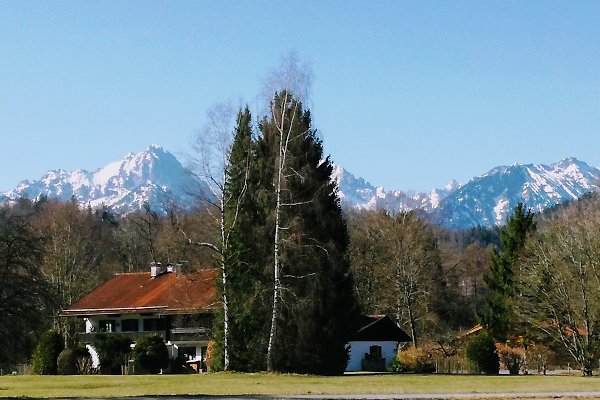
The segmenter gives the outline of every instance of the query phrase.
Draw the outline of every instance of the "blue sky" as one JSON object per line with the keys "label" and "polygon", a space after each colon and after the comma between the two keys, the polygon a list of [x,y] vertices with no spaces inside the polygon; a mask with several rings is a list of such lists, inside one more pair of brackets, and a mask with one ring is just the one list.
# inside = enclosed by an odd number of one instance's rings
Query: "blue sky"
{"label": "blue sky", "polygon": [[555,161],[571,155],[600,167],[600,1],[313,1],[291,2],[251,1],[0,1],[0,133],[3,152],[0,158],[0,189],[8,190],[25,178],[38,178],[50,169],[95,169],[156,142],[179,156],[188,150],[191,136],[203,125],[206,111],[216,102],[241,99],[256,108],[263,77],[278,64],[281,57],[293,49],[311,64],[314,74],[312,112],[328,153],[351,172],[387,189],[427,191],[456,177],[461,183],[500,164]]}

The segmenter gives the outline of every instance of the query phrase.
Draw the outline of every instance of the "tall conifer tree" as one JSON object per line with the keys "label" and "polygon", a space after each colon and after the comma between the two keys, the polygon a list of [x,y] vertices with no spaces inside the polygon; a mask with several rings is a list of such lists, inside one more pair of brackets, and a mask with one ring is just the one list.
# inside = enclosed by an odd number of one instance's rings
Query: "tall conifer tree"
{"label": "tall conifer tree", "polygon": [[335,183],[331,181],[332,165],[329,158],[324,158],[322,144],[311,124],[310,112],[303,110],[302,105],[287,92],[281,92],[274,97],[271,117],[260,124],[261,135],[258,144],[262,173],[258,197],[266,216],[266,226],[263,232],[274,238],[275,251],[272,256],[273,296],[271,305],[273,314],[268,350],[267,368],[287,372],[334,374],[343,372],[347,361],[346,345],[351,326],[358,313],[347,255],[348,237],[347,228],[341,212]]}
{"label": "tall conifer tree", "polygon": [[514,270],[528,233],[536,228],[531,210],[527,208],[520,202],[515,208],[513,213],[508,219],[506,226],[500,230],[500,240],[501,252],[494,250],[492,256],[493,263],[489,274],[484,278],[489,290],[484,308],[479,319],[495,340],[505,340],[512,326],[511,302],[515,293],[514,288]]}
{"label": "tall conifer tree", "polygon": [[232,227],[229,242],[228,270],[229,274],[229,308],[231,369],[241,371],[256,371],[265,369],[265,355],[268,324],[268,306],[269,302],[268,287],[269,276],[265,268],[265,256],[268,240],[264,238],[265,213],[258,204],[257,191],[261,176],[257,164],[257,151],[252,129],[252,118],[249,110],[246,108],[238,114],[238,123],[229,158],[228,178],[225,185],[226,196],[238,199],[230,202],[225,212],[233,220],[234,215],[236,226]]}

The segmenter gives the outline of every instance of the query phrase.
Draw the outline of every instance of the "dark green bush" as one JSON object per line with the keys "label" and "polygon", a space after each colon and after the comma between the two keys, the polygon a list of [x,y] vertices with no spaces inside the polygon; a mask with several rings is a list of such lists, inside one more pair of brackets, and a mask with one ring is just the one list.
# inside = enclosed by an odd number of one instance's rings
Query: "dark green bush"
{"label": "dark green bush", "polygon": [[105,333],[101,332],[94,335],[94,339],[93,346],[98,354],[100,361],[100,372],[104,374],[121,374],[121,365],[126,365],[131,351],[131,345],[132,341],[128,336],[115,333]]}
{"label": "dark green bush", "polygon": [[139,339],[136,344],[134,350],[134,357],[136,361],[136,368],[142,372],[149,373],[157,373],[168,367],[169,361],[168,350],[162,338],[157,335],[148,335]]}
{"label": "dark green bush", "polygon": [[57,360],[59,355],[63,348],[63,340],[60,334],[55,331],[46,331],[41,337],[32,357],[32,369],[34,374],[43,375],[55,375],[57,372]]}
{"label": "dark green bush", "polygon": [[486,331],[481,331],[479,334],[468,342],[466,348],[466,358],[470,361],[473,371],[473,372],[487,374],[499,374],[499,358],[494,340],[489,335]]}

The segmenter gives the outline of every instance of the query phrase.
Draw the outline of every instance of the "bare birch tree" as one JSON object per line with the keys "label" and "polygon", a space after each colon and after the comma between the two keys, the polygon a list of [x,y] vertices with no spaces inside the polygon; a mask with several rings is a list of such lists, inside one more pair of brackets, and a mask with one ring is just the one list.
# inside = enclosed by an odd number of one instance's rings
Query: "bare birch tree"
{"label": "bare birch tree", "polygon": [[[228,280],[228,270],[227,265],[229,242],[229,238],[233,229],[235,229],[241,199],[245,194],[245,185],[239,193],[227,193],[226,184],[229,178],[230,154],[234,138],[236,122],[239,125],[242,112],[237,113],[231,104],[219,103],[207,112],[207,122],[203,129],[195,136],[192,146],[196,155],[190,159],[194,168],[207,184],[209,193],[201,193],[197,194],[202,201],[208,205],[207,210],[219,227],[218,239],[214,241],[193,241],[182,228],[181,231],[190,244],[209,248],[216,252],[221,272],[223,319],[224,341],[223,345],[224,357],[224,369],[228,370],[230,366],[229,341],[230,337],[229,321]],[[236,210],[231,215],[227,212],[228,208]],[[242,179],[247,180],[248,168],[246,168],[246,176]]]}
{"label": "bare birch tree", "polygon": [[282,287],[281,254],[280,256],[281,237],[282,231],[287,229],[282,223],[282,208],[300,205],[288,200],[284,200],[282,193],[285,189],[287,179],[290,173],[298,175],[298,171],[289,171],[288,166],[289,154],[288,150],[291,142],[301,138],[309,132],[298,132],[294,129],[297,125],[302,101],[308,101],[312,78],[312,72],[306,63],[302,63],[295,52],[292,52],[282,59],[280,65],[272,71],[266,78],[263,90],[263,95],[270,105],[269,118],[276,131],[277,139],[277,151],[274,186],[275,196],[275,223],[273,243],[273,302],[271,316],[271,323],[267,351],[267,371],[273,371],[273,352],[278,330],[277,320],[279,315]]}

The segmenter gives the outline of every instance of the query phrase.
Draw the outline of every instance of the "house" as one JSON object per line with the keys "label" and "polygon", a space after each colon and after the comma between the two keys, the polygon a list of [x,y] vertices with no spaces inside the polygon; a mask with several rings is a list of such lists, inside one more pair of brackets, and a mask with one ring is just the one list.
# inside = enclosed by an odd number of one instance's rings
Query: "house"
{"label": "house", "polygon": [[181,265],[169,265],[165,268],[158,263],[153,263],[149,272],[125,273],[117,274],[61,312],[63,317],[80,317],[85,321],[85,332],[79,337],[88,346],[96,367],[99,360],[93,346],[94,336],[97,332],[118,333],[126,334],[134,340],[149,334],[157,334],[164,338],[171,359],[178,359],[200,372],[205,368],[206,355],[216,304],[216,280],[218,272],[214,269],[205,269],[196,271],[182,272]]}
{"label": "house", "polygon": [[390,318],[384,315],[372,315],[370,316],[362,316],[359,324],[359,328],[353,336],[349,344],[349,360],[346,371],[385,371],[396,356],[400,345],[411,341],[410,337]]}

